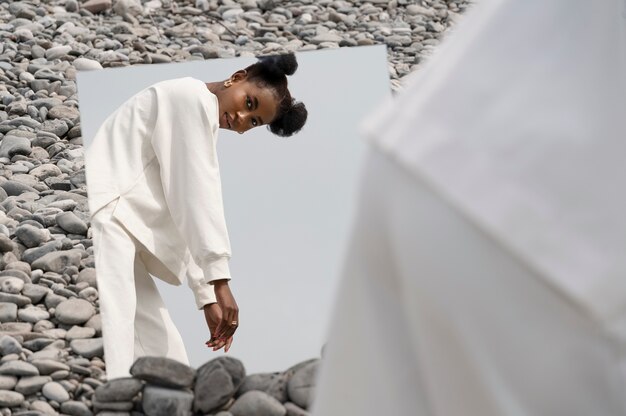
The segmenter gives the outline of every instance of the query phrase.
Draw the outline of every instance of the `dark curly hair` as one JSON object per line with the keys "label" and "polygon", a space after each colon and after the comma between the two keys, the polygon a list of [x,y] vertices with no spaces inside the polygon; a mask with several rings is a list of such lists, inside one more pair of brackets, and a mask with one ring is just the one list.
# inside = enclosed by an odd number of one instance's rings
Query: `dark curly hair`
{"label": "dark curly hair", "polygon": [[268,129],[273,133],[282,137],[288,137],[301,130],[306,121],[308,113],[305,105],[301,102],[297,102],[292,97],[288,89],[287,76],[294,74],[298,66],[295,56],[292,52],[291,54],[264,56],[259,58],[259,61],[245,68],[247,72],[247,81],[254,82],[260,87],[265,87],[273,89],[279,103],[277,114],[274,120],[268,125]]}

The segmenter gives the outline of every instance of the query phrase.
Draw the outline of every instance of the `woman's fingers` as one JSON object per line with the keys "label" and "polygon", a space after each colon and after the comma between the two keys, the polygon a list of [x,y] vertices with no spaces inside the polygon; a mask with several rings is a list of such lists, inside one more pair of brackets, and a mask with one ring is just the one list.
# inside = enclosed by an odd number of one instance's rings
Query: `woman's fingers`
{"label": "woman's fingers", "polygon": [[231,337],[226,341],[225,346],[225,352],[228,352],[231,346],[233,341],[233,337]]}

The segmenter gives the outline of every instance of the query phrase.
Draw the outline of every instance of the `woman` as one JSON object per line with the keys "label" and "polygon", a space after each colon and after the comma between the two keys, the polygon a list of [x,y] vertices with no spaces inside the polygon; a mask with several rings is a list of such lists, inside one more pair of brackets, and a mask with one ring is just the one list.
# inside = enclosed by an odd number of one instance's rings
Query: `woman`
{"label": "woman", "polygon": [[218,128],[233,130],[241,134],[252,128],[266,125],[275,134],[286,137],[299,131],[307,119],[307,110],[303,104],[294,102],[287,87],[287,77],[297,70],[295,55],[262,57],[258,62],[234,73],[225,81],[208,83],[189,77],[158,82],[134,95],[104,121],[85,155],[88,186],[107,371],[108,379],[128,376],[130,366],[137,357],[145,355],[165,356],[188,364],[186,352],[180,336],[169,316],[150,274],[176,286],[186,279],[194,294],[198,308],[203,309],[212,337],[206,344],[215,351],[223,347],[227,352],[239,323],[237,304],[228,286],[230,246],[224,217],[216,145]]}

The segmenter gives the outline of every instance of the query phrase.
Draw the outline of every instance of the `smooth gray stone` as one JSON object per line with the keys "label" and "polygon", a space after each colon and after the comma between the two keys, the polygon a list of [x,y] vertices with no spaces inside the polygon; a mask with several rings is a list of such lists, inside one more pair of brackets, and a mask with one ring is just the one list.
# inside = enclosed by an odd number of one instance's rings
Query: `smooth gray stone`
{"label": "smooth gray stone", "polygon": [[62,242],[58,240],[54,240],[45,243],[39,247],[32,248],[25,250],[22,256],[22,260],[30,264],[32,264],[36,260],[42,257],[47,254],[60,250],[62,246]]}
{"label": "smooth gray stone", "polygon": [[82,402],[71,400],[65,402],[61,404],[61,411],[66,414],[72,416],[93,416],[93,412],[89,408],[87,405]]}
{"label": "smooth gray stone", "polygon": [[148,416],[187,416],[191,414],[190,410],[193,404],[194,396],[191,392],[177,390],[156,386],[147,385],[143,390],[142,399],[142,406],[144,413]]}
{"label": "smooth gray stone", "polygon": [[45,304],[47,308],[55,308],[63,302],[67,301],[67,298],[63,296],[53,293],[48,293],[45,298],[44,300],[44,304]]}
{"label": "smooth gray stone", "polygon": [[31,403],[31,409],[35,411],[39,411],[46,415],[55,415],[56,413],[54,409],[50,404],[43,400],[36,400]]}
{"label": "smooth gray stone", "polygon": [[30,140],[26,137],[21,137],[9,134],[4,137],[0,143],[0,157],[5,157],[12,158],[15,154],[27,155],[31,153],[31,144]]}
{"label": "smooth gray stone", "polygon": [[2,356],[10,354],[20,354],[22,351],[22,346],[18,340],[13,337],[9,335],[2,335],[0,338],[0,355]]}
{"label": "smooth gray stone", "polygon": [[287,411],[286,416],[310,416],[310,413],[291,402],[287,402],[283,404],[283,405]]}
{"label": "smooth gray stone", "polygon": [[287,411],[283,405],[274,398],[261,391],[252,390],[247,392],[238,398],[233,405],[229,408],[229,412],[233,414],[233,416],[248,416],[252,415],[259,416],[286,416]]}
{"label": "smooth gray stone", "polygon": [[85,327],[92,328],[96,330],[96,336],[102,336],[102,330],[101,315],[97,314],[93,316],[84,324]]}
{"label": "smooth gray stone", "polygon": [[2,187],[8,196],[17,196],[25,192],[36,192],[36,190],[29,186],[13,180],[8,180],[0,184],[0,187]]}
{"label": "smooth gray stone", "polygon": [[56,307],[55,316],[60,322],[70,325],[83,324],[89,320],[94,315],[96,311],[93,305],[84,299],[72,298],[62,302]]}
{"label": "smooth gray stone", "polygon": [[2,276],[4,277],[0,277],[0,290],[5,293],[12,294],[20,294],[21,291],[25,283],[20,279],[16,277],[6,276]]}
{"label": "smooth gray stone", "polygon": [[4,332],[10,335],[13,333],[20,333],[20,335],[24,335],[21,333],[28,333],[32,331],[33,324],[25,322],[8,322],[4,323],[0,323],[0,333]]}
{"label": "smooth gray stone", "polygon": [[75,339],[70,342],[70,346],[73,352],[87,358],[99,357],[103,357],[104,352],[103,349],[103,338],[92,338],[90,339]]}
{"label": "smooth gray stone", "polygon": [[51,290],[44,286],[38,284],[26,283],[22,290],[22,294],[30,299],[33,304],[39,303]]}
{"label": "smooth gray stone", "polygon": [[48,382],[52,381],[51,377],[47,376],[33,376],[29,377],[21,377],[14,390],[27,396],[33,394],[40,392],[43,386]]}
{"label": "smooth gray stone", "polygon": [[0,322],[12,322],[16,321],[17,317],[17,312],[18,308],[17,304],[5,302],[0,302]]}
{"label": "smooth gray stone", "polygon": [[72,212],[68,211],[69,212],[63,212],[57,215],[56,218],[57,223],[61,228],[70,233],[84,235],[86,235],[88,229],[87,225]]}
{"label": "smooth gray stone", "polygon": [[56,359],[46,358],[38,359],[32,361],[32,365],[38,369],[39,374],[44,375],[48,375],[61,370],[68,370],[70,369],[68,365],[58,361]]}
{"label": "smooth gray stone", "polygon": [[3,363],[0,367],[0,374],[4,375],[27,376],[34,376],[39,375],[38,369],[33,365],[29,363],[22,361],[10,361]]}
{"label": "smooth gray stone", "polygon": [[0,390],[0,407],[13,407],[21,405],[24,401],[24,397],[21,393],[10,391]]}
{"label": "smooth gray stone", "polygon": [[99,297],[99,294],[96,288],[91,287],[87,287],[79,292],[78,294],[79,298],[95,303]]}
{"label": "smooth gray stone", "polygon": [[91,287],[97,288],[97,284],[96,271],[94,268],[85,268],[79,272],[76,282],[79,283],[84,282],[88,283]]}
{"label": "smooth gray stone", "polygon": [[132,409],[134,405],[131,401],[124,402],[118,401],[120,402],[101,402],[93,399],[92,403],[95,411],[99,412],[100,410],[119,411],[128,411]]}
{"label": "smooth gray stone", "polygon": [[308,409],[312,402],[315,386],[315,379],[320,360],[316,360],[297,370],[288,382],[288,395],[291,401],[303,408]]}
{"label": "smooth gray stone", "polygon": [[0,375],[0,390],[13,390],[18,381],[17,377],[13,376],[5,375]]}
{"label": "smooth gray stone", "polygon": [[137,359],[130,369],[130,374],[135,377],[160,386],[180,388],[190,387],[193,383],[196,371],[192,368],[175,360],[164,357],[159,357],[145,356]]}
{"label": "smooth gray stone", "polygon": [[75,324],[66,334],[66,340],[71,341],[77,339],[86,339],[94,337],[97,331],[93,328],[77,326]]}
{"label": "smooth gray stone", "polygon": [[11,303],[16,304],[19,308],[24,306],[32,303],[28,297],[21,295],[8,293],[0,292],[0,303]]}
{"label": "smooth gray stone", "polygon": [[26,306],[28,307],[18,310],[18,317],[21,321],[35,323],[41,320],[46,320],[50,318],[50,315],[48,311],[35,306]]}
{"label": "smooth gray stone", "polygon": [[[21,345],[31,351],[38,351],[55,342],[57,340],[49,338],[42,337],[26,341]],[[37,324],[33,328],[34,332],[38,332]],[[52,328],[54,326],[50,323]]]}
{"label": "smooth gray stone", "polygon": [[79,267],[82,256],[80,251],[76,250],[68,250],[64,251],[59,251],[48,253],[34,261],[31,265],[33,269],[41,269],[45,271],[50,271],[58,273],[63,273],[63,271],[66,267],[73,266]]}
{"label": "smooth gray stone", "polygon": [[59,382],[51,381],[47,383],[42,387],[42,392],[44,396],[50,400],[53,400],[59,403],[62,403],[70,399],[69,393],[65,389]]}
{"label": "smooth gray stone", "polygon": [[[9,252],[13,250],[14,248],[13,242],[10,238],[3,234],[0,234],[0,252],[4,253],[5,252]],[[2,188],[0,188],[0,192],[3,192]],[[2,198],[0,195],[0,200],[1,202]]]}
{"label": "smooth gray stone", "polygon": [[141,390],[143,386],[141,380],[130,377],[120,378],[113,379],[95,389],[95,398],[99,401],[104,402],[127,401],[131,401]]}
{"label": "smooth gray stone", "polygon": [[230,357],[219,357],[206,363],[197,370],[196,380],[194,389],[196,394],[194,402],[194,411],[199,412],[208,413],[224,406],[233,396],[243,381],[245,374],[245,370],[241,361]]}
{"label": "smooth gray stone", "polygon": [[29,174],[35,177],[39,180],[43,180],[49,177],[54,176],[58,176],[62,174],[61,170],[55,165],[50,163],[46,163],[34,168],[34,169],[30,170]]}

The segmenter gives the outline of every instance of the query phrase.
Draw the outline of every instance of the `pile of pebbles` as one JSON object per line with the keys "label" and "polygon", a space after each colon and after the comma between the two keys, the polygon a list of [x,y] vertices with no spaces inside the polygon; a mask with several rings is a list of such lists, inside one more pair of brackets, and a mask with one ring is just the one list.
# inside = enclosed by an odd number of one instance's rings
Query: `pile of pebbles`
{"label": "pile of pebbles", "polygon": [[[469,4],[468,0],[372,0],[368,1],[326,0],[277,1],[273,0],[197,0],[193,1],[141,0],[31,0],[16,2],[0,0],[0,143],[0,415],[30,416],[48,414],[85,415],[112,414],[106,404],[116,402],[107,393],[105,368],[84,166],[84,158],[75,80],[76,71],[133,65],[267,54],[364,45],[387,44],[392,89],[401,89],[403,76],[418,68]],[[212,361],[194,372],[195,388],[208,372],[217,374],[212,388],[220,389],[227,378],[233,386],[225,402],[215,406],[237,414],[255,415],[237,409],[273,403],[277,414],[302,415],[308,404],[307,385],[289,390],[287,381],[296,369],[270,375],[243,376],[243,365],[223,361]],[[163,398],[163,382],[142,381],[131,408],[138,414]],[[211,414],[197,394],[190,400],[197,414]],[[189,403],[190,384],[177,389],[181,402]],[[136,378],[146,380],[143,371],[138,363]],[[202,397],[224,394],[203,389]]]}
{"label": "pile of pebbles", "polygon": [[197,370],[173,360],[161,357],[141,357],[131,367],[131,377],[114,379],[96,388],[93,401],[94,410],[102,412],[127,412],[126,414],[144,414],[148,416],[186,416],[190,414],[220,416],[307,416],[313,397],[315,378],[320,359],[313,359],[302,362],[283,372],[251,374],[246,376],[243,364],[235,358],[223,356],[205,363]]}

